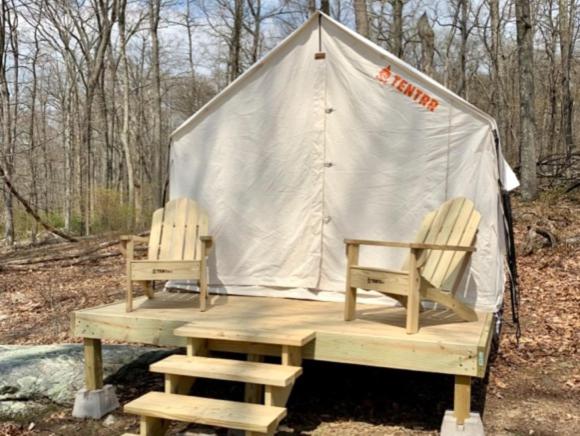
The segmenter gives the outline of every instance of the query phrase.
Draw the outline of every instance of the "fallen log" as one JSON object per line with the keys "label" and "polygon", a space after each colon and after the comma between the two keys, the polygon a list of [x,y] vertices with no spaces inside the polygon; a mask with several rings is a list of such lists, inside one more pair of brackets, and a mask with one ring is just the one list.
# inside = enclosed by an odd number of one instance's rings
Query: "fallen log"
{"label": "fallen log", "polygon": [[6,186],[14,197],[22,204],[28,214],[34,218],[40,225],[48,231],[70,242],[78,242],[77,239],[57,229],[51,225],[42,220],[36,212],[24,198],[20,194],[15,188],[11,182],[4,169],[2,165],[0,165],[0,176],[3,180]]}
{"label": "fallen log", "polygon": [[[96,246],[83,251],[76,251],[73,253],[37,257],[29,259],[20,259],[4,262],[0,269],[27,270],[29,265],[36,265],[78,259],[84,260],[89,256],[101,250],[120,244],[120,239],[116,239],[114,240],[106,241],[101,243]],[[119,250],[112,253],[108,253],[98,256],[92,256],[96,259],[121,255],[123,253]],[[146,251],[146,247],[139,247],[135,247],[135,251]],[[76,265],[75,261],[68,263],[64,263],[63,266],[72,265]],[[145,236],[149,233],[145,232],[138,235],[140,236]]]}

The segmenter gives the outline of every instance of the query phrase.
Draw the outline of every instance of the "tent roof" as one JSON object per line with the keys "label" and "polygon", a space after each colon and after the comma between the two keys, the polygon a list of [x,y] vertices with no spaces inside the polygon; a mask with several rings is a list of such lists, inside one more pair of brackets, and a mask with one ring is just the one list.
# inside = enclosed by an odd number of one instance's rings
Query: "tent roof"
{"label": "tent roof", "polygon": [[385,60],[393,64],[417,81],[428,84],[431,89],[469,114],[478,119],[489,124],[492,129],[498,128],[494,118],[484,112],[435,80],[384,49],[365,38],[322,12],[317,11],[303,24],[257,62],[181,124],[172,133],[170,137],[174,138],[185,131],[188,126],[192,125],[195,120],[200,117],[243,84],[254,72],[268,65],[269,61],[284,47],[296,41],[299,34],[313,22],[319,20],[325,20],[338,28],[352,38],[385,57]]}

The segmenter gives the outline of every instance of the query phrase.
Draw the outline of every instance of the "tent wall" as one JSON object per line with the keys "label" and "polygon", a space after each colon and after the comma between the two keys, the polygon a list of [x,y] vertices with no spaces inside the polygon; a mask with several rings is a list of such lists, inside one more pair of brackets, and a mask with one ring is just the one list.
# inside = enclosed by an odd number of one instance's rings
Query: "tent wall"
{"label": "tent wall", "polygon": [[[345,276],[344,237],[411,241],[423,215],[449,198],[462,195],[472,199],[482,216],[475,255],[461,291],[462,298],[480,309],[495,310],[501,302],[503,287],[502,240],[503,234],[497,182],[498,168],[492,132],[494,122],[470,105],[394,57],[349,32],[330,19],[315,17],[227,90],[228,98],[218,98],[176,132],[172,149],[170,179],[171,197],[190,196],[197,199],[209,212],[216,249],[210,265],[210,283],[231,292],[304,297],[316,299],[341,299]],[[361,264],[400,268],[405,251],[367,248],[361,252]],[[428,96],[438,105],[425,106],[393,84],[396,76]],[[326,59],[315,60],[314,54],[322,49]],[[389,80],[380,72],[389,65]]]}

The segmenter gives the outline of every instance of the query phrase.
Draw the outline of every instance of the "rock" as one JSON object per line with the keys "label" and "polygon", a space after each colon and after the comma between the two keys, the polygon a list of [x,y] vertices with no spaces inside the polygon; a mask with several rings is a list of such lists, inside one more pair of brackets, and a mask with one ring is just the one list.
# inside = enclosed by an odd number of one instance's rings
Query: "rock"
{"label": "rock", "polygon": [[103,421],[103,425],[107,427],[112,426],[116,423],[117,420],[113,414],[109,414],[105,420]]}
{"label": "rock", "polygon": [[179,434],[178,436],[217,436],[217,435],[216,431],[210,428],[206,428],[190,427],[184,432]]}
{"label": "rock", "polygon": [[[83,350],[81,345],[46,345],[44,346],[0,346],[0,406],[4,403],[15,403],[32,400],[47,399],[55,403],[63,405],[71,405],[76,392],[83,387],[84,382],[83,367]],[[119,383],[123,381],[123,373],[127,376],[134,371],[122,370],[124,366],[140,358],[140,364],[146,365],[155,359],[159,359],[171,353],[171,351],[149,347],[129,346],[121,345],[117,346],[103,346],[103,353],[104,375]],[[11,405],[11,410],[20,406]],[[120,370],[121,375],[115,374]]]}
{"label": "rock", "polygon": [[32,401],[0,401],[0,421],[9,419],[13,419],[24,418],[30,416],[35,416],[44,409],[46,405],[38,402]]}

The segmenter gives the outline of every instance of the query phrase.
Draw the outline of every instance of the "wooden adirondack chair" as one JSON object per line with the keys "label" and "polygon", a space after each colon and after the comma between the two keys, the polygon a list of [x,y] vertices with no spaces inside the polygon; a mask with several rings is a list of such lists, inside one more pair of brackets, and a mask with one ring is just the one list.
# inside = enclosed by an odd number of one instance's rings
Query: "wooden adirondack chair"
{"label": "wooden adirondack chair", "polygon": [[[127,280],[126,311],[130,313],[133,309],[133,286],[136,281],[144,284],[148,298],[153,298],[153,280],[198,280],[200,291],[200,305],[201,311],[205,311],[207,307],[207,275],[206,266],[207,256],[212,246],[212,238],[207,236],[208,228],[208,218],[207,213],[198,207],[195,201],[187,198],[178,198],[167,203],[164,208],[157,209],[153,214],[151,229],[149,237],[131,236],[121,236],[123,250],[126,254]],[[134,243],[148,243],[148,255],[147,260],[134,260]]]}
{"label": "wooden adirondack chair", "polygon": [[[454,198],[444,203],[438,208],[425,216],[414,243],[392,242],[361,240],[345,240],[347,251],[347,274],[345,312],[345,320],[349,321],[355,319],[356,296],[357,288],[379,291],[396,299],[407,309],[406,330],[409,335],[419,331],[420,299],[431,300],[449,308],[465,321],[477,321],[477,315],[474,310],[456,299],[454,295],[459,284],[471,253],[475,251],[474,245],[480,217],[472,202],[465,198]],[[361,245],[367,245],[408,249],[410,254],[401,271],[396,271],[358,265],[359,249]]]}

